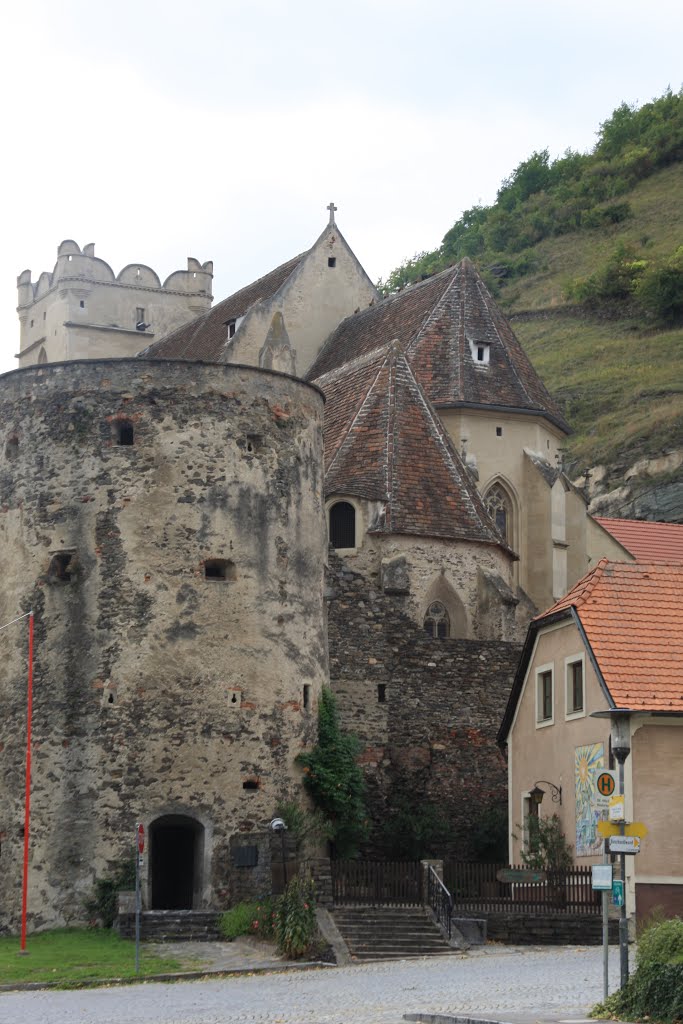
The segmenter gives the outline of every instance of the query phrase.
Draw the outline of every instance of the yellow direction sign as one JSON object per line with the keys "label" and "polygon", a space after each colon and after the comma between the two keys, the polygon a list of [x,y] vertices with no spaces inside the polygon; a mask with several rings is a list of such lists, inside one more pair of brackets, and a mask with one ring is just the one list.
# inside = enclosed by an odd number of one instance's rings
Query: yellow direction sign
{"label": "yellow direction sign", "polygon": [[[612,822],[600,820],[597,824],[597,830],[599,835],[603,838],[607,838],[613,836],[621,835],[622,825]],[[623,825],[623,834],[627,836],[642,838],[648,834],[648,828],[643,823],[637,822]]]}
{"label": "yellow direction sign", "polygon": [[597,792],[604,797],[608,797],[612,796],[615,790],[615,781],[614,774],[609,771],[603,771],[598,777],[596,783]]}

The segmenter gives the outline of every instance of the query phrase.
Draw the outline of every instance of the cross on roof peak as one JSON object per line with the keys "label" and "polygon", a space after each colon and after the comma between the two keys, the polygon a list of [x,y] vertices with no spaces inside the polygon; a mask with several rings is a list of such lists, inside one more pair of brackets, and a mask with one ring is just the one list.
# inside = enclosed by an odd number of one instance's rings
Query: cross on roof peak
{"label": "cross on roof peak", "polygon": [[329,220],[330,225],[335,223],[334,215],[337,210],[337,208],[332,201],[327,207],[330,213]]}

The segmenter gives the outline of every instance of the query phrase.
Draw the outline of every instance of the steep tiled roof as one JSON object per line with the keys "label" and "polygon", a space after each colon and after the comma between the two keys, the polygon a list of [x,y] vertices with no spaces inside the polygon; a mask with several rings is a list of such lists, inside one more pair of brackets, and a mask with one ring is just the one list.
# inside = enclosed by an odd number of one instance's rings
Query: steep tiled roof
{"label": "steep tiled roof", "polygon": [[600,517],[594,519],[639,561],[665,561],[671,563],[683,563],[683,525],[679,524]]}
{"label": "steep tiled roof", "polygon": [[276,268],[263,277],[239,290],[213,307],[206,313],[184,325],[141,352],[143,357],[211,361],[219,361],[221,349],[228,337],[227,321],[242,317],[257,300],[268,298],[275,294],[298,266],[307,253],[303,253]]}
{"label": "steep tiled roof", "polygon": [[[328,340],[307,377],[314,379],[395,339],[399,341],[410,362],[416,377],[435,406],[493,406],[545,415],[567,433],[569,428],[558,407],[541,382],[509,325],[498,309],[472,263],[464,258],[458,265],[407,289],[344,321]],[[479,345],[487,348],[488,362],[477,362],[472,353]]]}
{"label": "steep tiled roof", "polygon": [[616,706],[638,710],[683,713],[683,564],[613,562],[603,559],[572,591],[535,621],[542,626],[544,620],[569,607],[575,608],[604,680]]}
{"label": "steep tiled roof", "polygon": [[368,354],[316,380],[328,397],[325,420],[326,494],[343,493],[383,503],[385,512],[371,527],[372,532],[401,533],[504,545],[467,470],[419,385],[400,346],[396,343]]}

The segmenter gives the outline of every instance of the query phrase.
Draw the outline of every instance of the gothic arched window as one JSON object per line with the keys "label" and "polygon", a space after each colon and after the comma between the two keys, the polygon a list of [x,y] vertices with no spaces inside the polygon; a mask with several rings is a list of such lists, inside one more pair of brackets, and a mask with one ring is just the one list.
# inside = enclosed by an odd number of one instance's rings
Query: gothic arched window
{"label": "gothic arched window", "polygon": [[510,497],[500,485],[494,485],[486,496],[485,501],[487,509],[501,535],[508,544],[512,544],[512,507]]}
{"label": "gothic arched window", "polygon": [[45,349],[41,347],[38,358],[38,364],[46,364],[48,361]]}
{"label": "gothic arched window", "polygon": [[356,525],[355,521],[356,511],[350,502],[340,501],[330,507],[329,516],[329,536],[330,542],[335,549],[355,548],[356,544]]}
{"label": "gothic arched window", "polygon": [[434,601],[429,606],[423,622],[423,626],[425,630],[431,637],[441,639],[450,637],[450,620],[447,609],[442,602]]}

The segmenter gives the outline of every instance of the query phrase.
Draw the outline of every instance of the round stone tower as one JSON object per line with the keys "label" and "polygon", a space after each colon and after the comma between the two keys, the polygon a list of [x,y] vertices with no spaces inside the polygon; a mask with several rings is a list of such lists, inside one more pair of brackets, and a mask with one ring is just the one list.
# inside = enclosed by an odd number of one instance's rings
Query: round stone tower
{"label": "round stone tower", "polygon": [[[279,799],[298,794],[301,780],[294,757],[315,739],[318,696],[328,673],[321,587],[326,541],[322,504],[322,395],[316,388],[284,375],[242,366],[127,359],[51,364],[15,371],[0,378],[0,626],[33,608],[35,627],[32,805],[30,840],[29,923],[34,928],[81,921],[96,877],[105,877],[132,856],[135,823],[143,822],[149,838],[143,871],[144,902],[151,908],[200,908],[223,905],[250,891],[264,891],[270,867],[265,828]],[[26,726],[27,627],[24,619],[0,634],[0,837],[3,869],[0,875],[0,930],[17,930],[20,908]]]}

